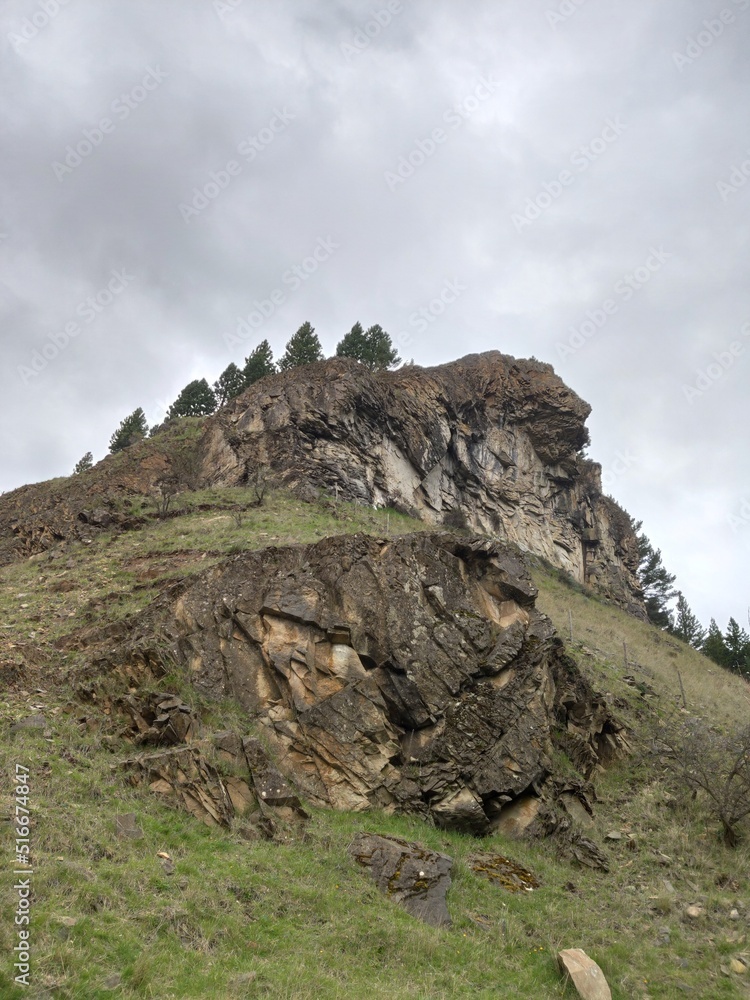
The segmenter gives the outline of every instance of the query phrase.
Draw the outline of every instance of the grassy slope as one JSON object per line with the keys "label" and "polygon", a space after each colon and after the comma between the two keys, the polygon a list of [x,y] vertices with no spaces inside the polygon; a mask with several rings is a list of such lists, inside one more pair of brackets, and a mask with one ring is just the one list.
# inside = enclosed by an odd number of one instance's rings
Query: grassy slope
{"label": "grassy slope", "polygon": [[[144,606],[161,586],[178,576],[199,571],[235,548],[311,540],[342,531],[398,532],[421,527],[405,518],[350,505],[305,505],[277,492],[263,508],[239,514],[246,497],[240,490],[189,495],[185,515],[118,536],[100,535],[89,545],[75,545],[52,560],[44,557],[0,569],[0,631],[5,669],[27,678],[0,701],[0,727],[41,709],[50,721],[48,734],[22,733],[1,743],[0,817],[9,815],[15,762],[30,765],[32,793],[34,984],[66,1000],[115,996],[168,998],[233,997],[315,998],[574,997],[556,970],[554,955],[560,947],[582,947],[604,967],[615,998],[682,996],[685,987],[698,997],[744,997],[744,980],[723,975],[720,968],[746,948],[749,851],[723,849],[697,803],[674,801],[659,781],[634,760],[613,769],[599,781],[595,841],[614,828],[634,838],[610,843],[611,874],[574,868],[558,859],[552,845],[473,840],[403,818],[316,812],[303,839],[287,844],[248,843],[234,831],[215,831],[182,814],[167,811],[147,792],[130,788],[112,765],[134,751],[131,745],[103,738],[112,730],[105,713],[70,704],[66,680],[80,661],[72,636]],[[702,658],[539,568],[540,605],[567,635],[569,608],[574,622],[573,653],[599,689],[613,693],[627,718],[636,722],[649,702],[668,712],[679,697],[678,669],[690,708],[727,722],[747,711],[745,683],[712,669]],[[382,897],[345,855],[352,835],[361,828],[406,836],[450,854],[456,861],[449,903],[455,924],[448,931],[425,928]],[[483,846],[496,848],[531,868],[543,884],[535,893],[512,895],[475,877],[465,862],[469,852]],[[7,957],[14,943],[10,824],[2,823],[7,860],[0,918],[0,952]],[[199,705],[209,729],[247,725],[235,705]],[[146,836],[138,842],[115,839],[114,815],[134,811]],[[628,641],[631,674],[654,690],[644,695],[624,682],[622,640]],[[0,966],[0,997],[30,995],[12,987],[8,960]],[[708,915],[695,926],[683,917],[685,905],[702,901]],[[176,675],[164,682],[196,704],[187,679]],[[167,851],[177,863],[174,875],[163,874],[156,852]],[[659,946],[657,936],[667,926],[671,943]],[[121,977],[115,991],[104,988],[112,975]],[[741,920],[730,920],[730,910],[740,903]]]}

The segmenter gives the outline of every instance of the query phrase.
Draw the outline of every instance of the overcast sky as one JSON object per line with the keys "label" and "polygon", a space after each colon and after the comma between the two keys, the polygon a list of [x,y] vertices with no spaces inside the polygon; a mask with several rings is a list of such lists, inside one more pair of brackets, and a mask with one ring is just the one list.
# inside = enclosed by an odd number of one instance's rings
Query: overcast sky
{"label": "overcast sky", "polygon": [[427,366],[489,349],[550,362],[566,382],[593,406],[590,454],[604,466],[606,488],[643,525],[700,618],[748,622],[750,542],[749,415],[750,0],[430,0],[28,0],[8,0],[0,13],[2,140],[0,203],[0,308],[3,356],[0,490],[68,473],[87,450],[102,459],[114,428],[139,405],[154,424],[189,380],[217,375],[267,337],[277,357],[301,322],[312,321],[328,354],[354,322],[382,324],[406,358]]}

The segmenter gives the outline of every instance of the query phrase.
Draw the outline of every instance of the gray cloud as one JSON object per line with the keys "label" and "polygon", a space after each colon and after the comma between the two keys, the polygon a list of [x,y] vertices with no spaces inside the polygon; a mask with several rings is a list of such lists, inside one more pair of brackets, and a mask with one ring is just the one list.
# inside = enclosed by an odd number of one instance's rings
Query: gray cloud
{"label": "gray cloud", "polygon": [[[266,336],[278,354],[301,321],[311,319],[329,352],[354,321],[379,322],[401,341],[401,353],[425,365],[492,348],[551,361],[570,385],[592,404],[592,455],[603,463],[613,493],[644,525],[701,618],[743,618],[750,596],[746,569],[750,530],[738,515],[749,492],[747,444],[750,341],[739,332],[750,317],[747,289],[749,184],[719,189],[750,154],[747,59],[750,3],[667,0],[659,5],[601,0],[575,6],[558,0],[456,4],[433,0],[387,3],[242,0],[221,5],[205,0],[63,2],[31,0],[0,13],[0,103],[5,139],[0,179],[0,307],[4,356],[1,490],[68,472],[87,449],[101,458],[120,419],[140,404],[153,423],[190,378],[214,378]],[[284,298],[246,346],[227,347],[226,334],[277,289]],[[283,279],[323,238],[340,245],[298,289]],[[81,329],[37,374],[21,377],[33,358],[77,321]],[[684,393],[739,339],[744,349],[697,397]],[[80,311],[123,269],[133,279],[87,321]],[[450,281],[466,288],[439,314],[429,309]],[[539,215],[521,228],[513,220],[531,204]],[[654,248],[671,256],[644,273]],[[195,202],[202,210],[187,222],[179,206]],[[597,326],[605,302],[617,305]],[[560,350],[578,332],[576,351]]]}

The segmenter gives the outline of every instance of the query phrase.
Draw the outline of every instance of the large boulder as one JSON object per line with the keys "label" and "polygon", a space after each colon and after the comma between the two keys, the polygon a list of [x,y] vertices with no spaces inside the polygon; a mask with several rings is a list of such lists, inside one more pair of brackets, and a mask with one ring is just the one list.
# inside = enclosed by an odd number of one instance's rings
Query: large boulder
{"label": "large boulder", "polygon": [[[483,538],[420,533],[387,540],[360,535],[328,538],[316,544],[240,554],[158,599],[137,621],[133,634],[116,655],[131,685],[140,664],[152,663],[163,654],[165,639],[201,694],[218,699],[234,696],[256,720],[279,767],[311,803],[349,810],[376,808],[430,815],[438,824],[483,835],[497,826],[512,803],[533,797],[550,798],[553,732],[586,748],[589,768],[621,747],[621,728],[563,651],[550,622],[534,608],[536,592],[517,553],[509,547]],[[535,812],[534,829],[547,829],[552,821],[546,800]]]}

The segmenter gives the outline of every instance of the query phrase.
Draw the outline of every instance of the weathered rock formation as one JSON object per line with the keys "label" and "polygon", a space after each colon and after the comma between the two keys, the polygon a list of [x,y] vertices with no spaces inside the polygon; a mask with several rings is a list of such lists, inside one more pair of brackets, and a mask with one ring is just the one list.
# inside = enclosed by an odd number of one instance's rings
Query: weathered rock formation
{"label": "weathered rock formation", "polygon": [[270,468],[286,483],[309,493],[310,484],[368,504],[399,506],[436,525],[463,517],[472,529],[509,541],[544,558],[635,611],[641,607],[635,573],[638,563],[637,544],[628,515],[602,494],[600,466],[580,457],[589,435],[584,423],[591,409],[557,377],[550,365],[491,352],[430,369],[408,366],[394,372],[372,372],[349,359],[336,359],[261,380],[210,420],[204,440],[203,479],[208,482],[229,485],[246,483],[260,467]]}
{"label": "weathered rock formation", "polygon": [[533,607],[536,592],[518,556],[507,546],[487,539],[420,533],[389,540],[359,535],[328,538],[314,545],[239,554],[161,597],[142,613],[130,638],[113,656],[132,684],[140,671],[163,655],[165,641],[203,696],[236,698],[257,721],[281,772],[313,803],[351,811],[372,807],[432,816],[438,824],[483,834],[498,826],[507,807],[531,797],[538,802],[531,823],[541,830],[557,826],[552,758],[553,739],[561,741],[585,774],[622,747],[620,728],[601,697],[596,695],[564,654],[550,622]]}

